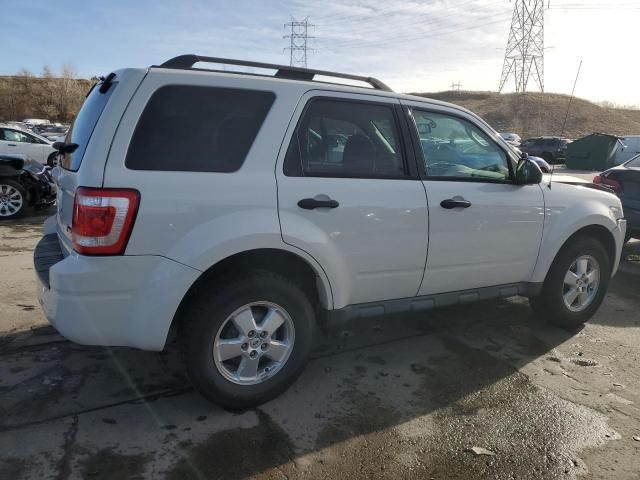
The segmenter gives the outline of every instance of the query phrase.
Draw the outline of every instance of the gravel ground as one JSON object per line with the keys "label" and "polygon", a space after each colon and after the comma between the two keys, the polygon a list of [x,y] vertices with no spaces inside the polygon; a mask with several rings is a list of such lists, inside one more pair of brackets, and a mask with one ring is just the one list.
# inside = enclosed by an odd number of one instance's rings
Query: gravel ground
{"label": "gravel ground", "polygon": [[30,252],[39,238],[42,216],[0,226],[0,479],[126,479],[309,478],[544,479],[640,479],[640,439],[640,382],[640,242],[632,243],[625,251],[625,259],[600,311],[586,327],[574,333],[546,326],[534,319],[525,299],[513,299],[439,310],[423,316],[390,317],[351,324],[320,338],[312,361],[297,383],[281,397],[256,409],[228,412],[205,401],[188,386],[174,346],[160,354],[127,349],[84,347],[66,341],[47,325],[37,305]]}

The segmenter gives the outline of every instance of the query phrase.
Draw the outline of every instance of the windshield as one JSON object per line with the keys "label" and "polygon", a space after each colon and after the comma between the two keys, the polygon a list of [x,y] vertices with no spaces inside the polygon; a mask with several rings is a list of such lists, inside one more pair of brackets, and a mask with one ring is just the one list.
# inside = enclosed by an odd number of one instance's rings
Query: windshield
{"label": "windshield", "polygon": [[65,143],[70,144],[77,144],[78,148],[72,153],[65,153],[62,158],[60,165],[67,170],[77,171],[81,164],[85,151],[95,127],[116,85],[115,81],[105,93],[101,93],[99,88],[92,88],[89,93],[83,105],[70,128],[65,139]]}

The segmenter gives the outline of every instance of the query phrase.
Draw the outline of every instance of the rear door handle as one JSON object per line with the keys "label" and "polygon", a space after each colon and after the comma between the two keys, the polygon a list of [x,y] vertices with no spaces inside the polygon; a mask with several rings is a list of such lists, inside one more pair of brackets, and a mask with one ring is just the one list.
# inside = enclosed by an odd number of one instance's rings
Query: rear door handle
{"label": "rear door handle", "polygon": [[447,209],[462,208],[467,208],[471,206],[471,202],[460,198],[456,199],[452,198],[443,200],[440,204],[443,208]]}
{"label": "rear door handle", "polygon": [[306,198],[302,199],[297,203],[299,207],[303,209],[312,210],[318,208],[337,208],[340,204],[335,200],[317,200],[313,198]]}
{"label": "rear door handle", "polygon": [[9,143],[8,146],[11,146],[14,147],[18,145],[14,144]]}

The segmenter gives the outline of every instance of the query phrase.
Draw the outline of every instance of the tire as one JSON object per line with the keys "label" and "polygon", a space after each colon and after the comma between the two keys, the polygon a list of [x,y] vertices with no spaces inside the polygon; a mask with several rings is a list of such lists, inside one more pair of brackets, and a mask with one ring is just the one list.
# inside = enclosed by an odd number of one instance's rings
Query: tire
{"label": "tire", "polygon": [[631,233],[628,230],[625,235],[624,241],[625,245],[627,243],[633,238]]}
{"label": "tire", "polygon": [[[295,284],[280,275],[266,271],[254,271],[246,276],[237,278],[223,284],[210,282],[199,288],[181,315],[178,335],[188,375],[196,389],[210,400],[225,407],[237,409],[256,406],[273,398],[283,392],[295,381],[306,365],[312,348],[316,321],[313,306],[303,291]],[[276,312],[272,318],[283,320],[282,325],[268,336],[262,340],[265,313]],[[239,373],[244,361],[246,365],[242,372],[249,371],[254,351],[257,359],[257,377],[252,381],[251,373],[244,377]],[[247,326],[247,307],[255,319],[255,334],[252,338],[249,328],[238,328],[239,323]],[[233,354],[238,356],[223,360],[226,351],[220,346],[226,339]],[[267,349],[263,351],[263,342],[268,343]],[[273,358],[281,358],[278,364]],[[287,348],[288,354],[281,354]]]}
{"label": "tire", "polygon": [[[530,298],[530,303],[534,311],[541,319],[560,327],[571,329],[579,327],[591,318],[599,308],[605,296],[610,278],[611,268],[609,257],[602,243],[593,238],[585,237],[578,237],[569,244],[563,247],[556,257],[546,277],[540,296]],[[594,289],[593,283],[585,283],[587,276],[575,275],[575,278],[581,277],[581,282],[585,297],[578,295],[571,307],[565,301],[565,291],[570,299],[574,293],[572,290],[573,284],[565,284],[565,276],[573,281],[574,276],[569,275],[570,269],[579,273],[577,265],[578,259],[586,260],[587,265],[595,266],[598,270],[598,282]],[[581,306],[582,299],[589,298],[588,302]]]}
{"label": "tire", "polygon": [[27,207],[27,193],[24,187],[18,182],[9,178],[0,178],[0,220],[5,220],[17,218],[23,215]]}

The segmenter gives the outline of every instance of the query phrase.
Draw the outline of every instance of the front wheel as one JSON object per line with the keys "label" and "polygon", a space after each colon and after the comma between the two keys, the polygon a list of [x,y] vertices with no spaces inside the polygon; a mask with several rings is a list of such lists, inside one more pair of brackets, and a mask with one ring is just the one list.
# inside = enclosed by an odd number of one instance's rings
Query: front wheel
{"label": "front wheel", "polygon": [[0,220],[16,218],[22,215],[26,209],[27,203],[26,191],[20,183],[12,179],[0,178]]}
{"label": "front wheel", "polygon": [[183,354],[190,379],[194,385],[204,396],[221,405],[232,408],[251,407],[270,400],[288,388],[302,371],[308,360],[312,348],[315,323],[314,309],[306,295],[298,286],[282,276],[266,271],[257,271],[224,284],[212,283],[203,287],[183,312],[179,334]]}
{"label": "front wheel", "polygon": [[530,303],[535,312],[543,319],[553,324],[567,328],[574,328],[578,327],[590,319],[599,308],[605,296],[609,281],[611,272],[610,262],[606,251],[602,243],[592,238],[583,237],[577,239],[563,248],[558,254],[547,275],[540,296],[529,299]]}

